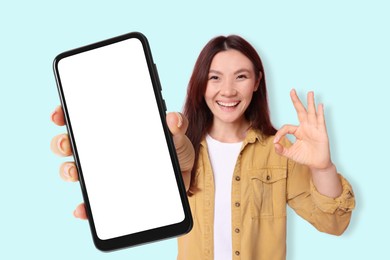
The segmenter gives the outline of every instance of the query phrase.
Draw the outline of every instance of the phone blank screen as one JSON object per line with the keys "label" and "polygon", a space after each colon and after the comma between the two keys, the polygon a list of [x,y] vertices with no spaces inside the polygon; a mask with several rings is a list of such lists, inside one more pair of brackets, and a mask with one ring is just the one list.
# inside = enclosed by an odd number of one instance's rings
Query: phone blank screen
{"label": "phone blank screen", "polygon": [[162,124],[142,43],[136,37],[63,58],[58,63],[58,71],[71,126],[97,235],[102,240],[109,239],[181,222],[185,217],[171,159]]}

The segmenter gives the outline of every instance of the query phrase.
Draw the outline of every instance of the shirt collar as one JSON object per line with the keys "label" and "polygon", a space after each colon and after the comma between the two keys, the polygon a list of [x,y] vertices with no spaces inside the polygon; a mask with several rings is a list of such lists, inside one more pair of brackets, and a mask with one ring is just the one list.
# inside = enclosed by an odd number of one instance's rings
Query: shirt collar
{"label": "shirt collar", "polygon": [[[243,142],[243,148],[246,144],[250,143],[254,143],[258,140],[261,144],[264,140],[264,138],[260,130],[255,130],[257,129],[250,128],[248,131],[246,136]],[[204,147],[207,147],[206,141],[204,136],[201,141],[200,145]]]}

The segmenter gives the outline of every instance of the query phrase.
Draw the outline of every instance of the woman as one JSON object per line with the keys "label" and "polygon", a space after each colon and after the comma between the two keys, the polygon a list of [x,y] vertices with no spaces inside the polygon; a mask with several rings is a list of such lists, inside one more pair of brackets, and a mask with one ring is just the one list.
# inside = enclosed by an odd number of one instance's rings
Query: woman
{"label": "woman", "polygon": [[[354,204],[354,199],[351,186],[337,171],[331,159],[322,103],[316,110],[313,91],[307,94],[307,110],[302,104],[294,89],[290,94],[300,122],[299,126],[285,125],[278,131],[272,126],[269,116],[264,70],[260,58],[254,48],[241,37],[233,35],[226,37],[222,36],[212,39],[201,52],[196,63],[190,81],[184,109],[184,115],[172,113],[167,115],[167,121],[173,136],[190,202],[194,223],[192,231],[188,234],[179,238],[178,259],[286,259],[286,208],[287,204],[319,230],[331,234],[340,235],[348,226]],[[66,135],[61,135],[54,138],[52,144],[53,151],[61,155],[71,155],[69,143]],[[72,162],[61,165],[61,176],[66,179],[77,180],[77,173]],[[63,125],[63,114],[60,107],[52,114],[52,120],[59,125]],[[82,204],[75,209],[74,216],[81,218],[87,218]],[[287,133],[296,136],[296,141],[293,145],[284,137]]]}

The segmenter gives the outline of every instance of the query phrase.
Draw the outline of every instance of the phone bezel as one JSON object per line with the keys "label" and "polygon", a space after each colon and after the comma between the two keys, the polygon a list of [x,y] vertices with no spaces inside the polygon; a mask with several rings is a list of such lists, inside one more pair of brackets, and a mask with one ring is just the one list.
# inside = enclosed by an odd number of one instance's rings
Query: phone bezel
{"label": "phone bezel", "polygon": [[[165,103],[162,97],[160,81],[158,75],[156,66],[153,60],[151,50],[147,38],[141,32],[132,32],[126,34],[84,46],[64,52],[56,56],[53,63],[53,67],[58,90],[62,107],[64,112],[66,125],[69,135],[76,166],[79,173],[79,180],[85,205],[93,240],[96,247],[100,250],[105,251],[109,251],[151,242],[174,237],[187,233],[191,230],[193,223],[185,187],[183,181],[173,140],[166,122],[166,110]],[[88,195],[83,176],[82,170],[72,129],[71,121],[69,117],[67,106],[62,87],[60,73],[58,68],[58,64],[61,59],[122,41],[132,38],[137,38],[142,44],[153,87],[156,102],[158,107],[159,113],[170,155],[182,204],[185,217],[182,222],[160,227],[106,240],[102,240],[98,237],[92,215]]]}

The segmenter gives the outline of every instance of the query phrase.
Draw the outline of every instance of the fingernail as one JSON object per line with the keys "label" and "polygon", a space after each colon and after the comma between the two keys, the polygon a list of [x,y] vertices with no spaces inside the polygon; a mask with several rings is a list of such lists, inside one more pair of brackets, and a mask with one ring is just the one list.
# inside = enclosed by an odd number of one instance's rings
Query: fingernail
{"label": "fingernail", "polygon": [[66,153],[63,147],[62,148],[65,139],[64,137],[60,137],[57,142],[58,149],[59,149],[61,153],[66,154]]}
{"label": "fingernail", "polygon": [[181,127],[183,123],[183,119],[181,114],[177,112],[176,112],[178,119],[177,127],[180,128]]}
{"label": "fingernail", "polygon": [[56,110],[52,112],[51,117],[51,121],[53,121],[54,123],[54,118],[57,114],[57,110]]}
{"label": "fingernail", "polygon": [[76,208],[73,212],[74,217],[79,218],[78,214],[78,210]]}
{"label": "fingernail", "polygon": [[71,164],[66,164],[64,168],[64,175],[67,179],[72,180],[76,179],[75,178],[76,172],[75,166]]}

